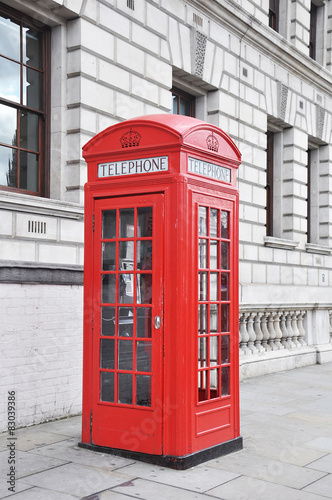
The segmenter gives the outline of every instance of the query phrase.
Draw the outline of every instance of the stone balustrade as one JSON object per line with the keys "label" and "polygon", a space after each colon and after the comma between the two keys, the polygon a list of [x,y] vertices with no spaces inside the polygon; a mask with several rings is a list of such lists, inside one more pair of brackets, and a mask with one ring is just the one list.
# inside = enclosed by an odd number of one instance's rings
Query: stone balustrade
{"label": "stone balustrade", "polygon": [[307,311],[299,308],[283,307],[285,308],[254,308],[241,308],[239,319],[239,336],[240,356],[255,354],[271,351],[280,351],[286,349],[300,348],[307,345],[304,325],[304,321]]}

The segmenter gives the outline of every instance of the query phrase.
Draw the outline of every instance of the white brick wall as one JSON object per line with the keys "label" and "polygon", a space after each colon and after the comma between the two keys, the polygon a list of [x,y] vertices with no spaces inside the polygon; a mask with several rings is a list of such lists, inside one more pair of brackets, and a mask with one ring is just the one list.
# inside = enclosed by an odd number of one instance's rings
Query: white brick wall
{"label": "white brick wall", "polygon": [[16,423],[19,427],[81,412],[82,335],[82,286],[28,285],[0,284],[0,323],[1,339],[0,362],[0,431],[6,430],[7,417],[6,412],[7,391],[15,390],[17,405]]}

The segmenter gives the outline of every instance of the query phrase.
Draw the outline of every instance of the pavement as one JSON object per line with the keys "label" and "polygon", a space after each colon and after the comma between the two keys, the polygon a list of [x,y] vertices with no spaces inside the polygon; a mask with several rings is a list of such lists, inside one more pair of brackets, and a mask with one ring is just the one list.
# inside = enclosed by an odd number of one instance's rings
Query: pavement
{"label": "pavement", "polygon": [[8,490],[7,477],[10,453],[7,434],[0,434],[0,498],[10,498],[14,500],[122,500],[135,499],[156,500],[210,500],[214,499],[233,500],[315,500],[332,499],[332,363],[295,369],[248,380],[241,382],[241,434],[244,440],[243,450],[205,463],[182,472],[116,456],[94,452],[76,446],[80,439],[81,417],[77,416],[17,430],[15,493]]}

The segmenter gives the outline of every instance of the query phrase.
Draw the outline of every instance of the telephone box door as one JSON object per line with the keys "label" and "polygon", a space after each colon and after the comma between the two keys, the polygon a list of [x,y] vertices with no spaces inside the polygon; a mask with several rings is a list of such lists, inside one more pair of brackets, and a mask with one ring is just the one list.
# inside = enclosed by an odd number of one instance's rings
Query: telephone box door
{"label": "telephone box door", "polygon": [[162,424],[163,328],[163,194],[102,199],[95,202],[95,216],[93,274],[94,287],[93,308],[93,400],[91,442],[98,445],[153,454],[162,454]]}

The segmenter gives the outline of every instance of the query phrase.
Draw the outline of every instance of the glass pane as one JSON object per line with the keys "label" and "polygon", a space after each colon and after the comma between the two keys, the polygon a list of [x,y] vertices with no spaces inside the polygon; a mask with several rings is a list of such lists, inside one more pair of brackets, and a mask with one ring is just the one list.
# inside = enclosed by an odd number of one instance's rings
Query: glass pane
{"label": "glass pane", "polygon": [[198,292],[198,296],[199,300],[204,301],[208,300],[207,299],[207,273],[205,272],[200,272],[199,275]]}
{"label": "glass pane", "polygon": [[210,339],[210,366],[215,366],[217,363],[218,365],[218,343],[219,337],[217,336],[211,336]]}
{"label": "glass pane", "polygon": [[152,236],[153,224],[153,216],[152,207],[139,207],[137,210],[137,225],[138,223],[137,232],[137,236],[140,237],[150,237]]}
{"label": "glass pane", "polygon": [[219,369],[212,369],[214,370],[210,370],[210,398],[214,398],[219,396],[218,391],[219,393],[219,386],[218,381]]}
{"label": "glass pane", "polygon": [[120,242],[119,243],[119,269],[124,270],[133,270],[134,266],[134,241],[122,241]]}
{"label": "glass pane", "polygon": [[150,341],[144,342],[146,341],[137,341],[136,344],[136,371],[150,372],[151,370],[151,343]]}
{"label": "glass pane", "polygon": [[110,402],[114,402],[114,373],[112,372],[101,372],[100,377],[100,400],[103,401]]}
{"label": "glass pane", "polygon": [[115,239],[116,237],[116,210],[108,210],[103,212],[102,234],[102,239]]}
{"label": "glass pane", "polygon": [[151,406],[151,376],[147,375],[136,375],[136,404],[142,406]]}
{"label": "glass pane", "polygon": [[219,324],[218,317],[219,308],[218,304],[210,304],[210,332],[218,332],[218,322]]}
{"label": "glass pane", "polygon": [[116,280],[116,279],[114,274],[109,274],[105,275],[106,274],[102,275],[102,302],[105,303],[115,303]]}
{"label": "glass pane", "polygon": [[100,367],[103,368],[110,369],[114,369],[115,367],[115,340],[111,339],[101,339],[100,348]]}
{"label": "glass pane", "polygon": [[[1,32],[0,41],[0,53],[9,58],[14,59],[18,61],[20,60],[20,26],[12,21],[0,16],[0,34]],[[1,76],[3,75],[0,71]]]}
{"label": "glass pane", "polygon": [[172,113],[174,114],[178,114],[178,105],[179,97],[174,95],[172,95]]}
{"label": "glass pane", "polygon": [[199,260],[198,267],[203,269],[208,267],[207,260],[207,241],[202,239],[200,239],[199,242]]}
{"label": "glass pane", "polygon": [[120,233],[119,237],[122,238],[130,238],[134,237],[134,210],[133,208],[131,209],[121,209],[120,212]]}
{"label": "glass pane", "polygon": [[42,61],[42,34],[32,29],[23,26],[23,63],[33,67],[37,69],[42,69],[43,66]]}
{"label": "glass pane", "polygon": [[136,322],[136,336],[138,337],[151,338],[151,308],[146,308],[148,307],[142,308],[141,307],[136,309],[136,315],[137,313]]}
{"label": "glass pane", "polygon": [[218,242],[216,241],[210,241],[210,268],[213,269],[218,269],[218,260],[217,256],[218,250]]}
{"label": "glass pane", "polygon": [[199,236],[206,236],[207,234],[207,208],[205,207],[201,207],[200,205],[199,210]]}
{"label": "glass pane", "polygon": [[133,308],[129,307],[119,307],[118,310],[118,334],[119,336],[128,337],[132,337],[133,335]]}
{"label": "glass pane", "polygon": [[210,273],[210,301],[214,301],[218,300],[218,274],[216,273]]}
{"label": "glass pane", "polygon": [[210,212],[210,236],[215,237],[219,236],[218,235],[218,212],[220,212],[216,209],[212,209],[211,207]]}
{"label": "glass pane", "polygon": [[207,371],[203,370],[205,371],[200,371],[198,375],[198,386],[199,390],[198,397],[199,401],[204,401],[208,399],[207,388]]}
{"label": "glass pane", "polygon": [[39,150],[39,117],[35,114],[29,112],[20,112],[20,146],[23,148],[38,152]]}
{"label": "glass pane", "polygon": [[224,335],[222,336],[221,337],[221,364],[228,363],[229,363],[229,337],[228,335]]}
{"label": "glass pane", "polygon": [[229,243],[227,242],[221,242],[221,269],[229,269]]}
{"label": "glass pane", "polygon": [[222,273],[221,276],[221,295],[220,300],[228,300],[229,295],[228,286],[228,274]]}
{"label": "glass pane", "polygon": [[132,404],[132,389],[133,385],[132,376],[131,374],[122,373],[118,373],[118,403],[127,404]]}
{"label": "glass pane", "polygon": [[131,340],[118,340],[118,369],[123,370],[132,370],[133,368],[133,344]]}
{"label": "glass pane", "polygon": [[180,108],[179,113],[180,115],[191,116],[191,112],[190,111],[191,109],[190,102],[189,100],[184,98],[181,95],[180,100]]}
{"label": "glass pane", "polygon": [[17,113],[16,109],[4,105],[0,105],[0,115],[1,119],[0,128],[0,142],[10,145],[17,145]]}
{"label": "glass pane", "polygon": [[229,305],[227,304],[221,304],[221,332],[228,332],[229,330]]}
{"label": "glass pane", "polygon": [[222,211],[220,212],[221,226],[221,238],[229,238],[229,213],[226,211]]}
{"label": "glass pane", "polygon": [[200,304],[198,307],[198,331],[200,335],[206,333],[207,323],[207,308],[206,304]]}
{"label": "glass pane", "polygon": [[101,333],[102,335],[113,336],[115,335],[115,307],[102,307],[101,310]]}
{"label": "glass pane", "polygon": [[20,64],[4,59],[0,56],[0,73],[1,77],[0,88],[0,97],[4,98],[11,101],[19,103],[20,101]]}
{"label": "glass pane", "polygon": [[43,108],[43,74],[36,70],[27,67],[23,67],[23,83],[22,81],[23,89],[23,104],[31,108],[42,110]]}
{"label": "glass pane", "polygon": [[152,240],[148,240],[144,241],[137,241],[137,269],[142,270],[152,270]]}
{"label": "glass pane", "polygon": [[221,394],[222,396],[229,395],[229,367],[222,367],[221,370]]}
{"label": "glass pane", "polygon": [[17,187],[17,150],[8,147],[0,146],[0,184],[6,186]]}
{"label": "glass pane", "polygon": [[38,192],[39,188],[39,155],[25,152],[26,151],[20,151],[20,167],[19,188],[31,191]]}
{"label": "glass pane", "polygon": [[152,274],[138,274],[137,277],[137,301],[138,303],[147,304],[151,304],[152,302]]}
{"label": "glass pane", "polygon": [[133,303],[133,290],[134,288],[133,283],[134,275],[132,274],[119,274],[119,294],[118,301],[121,303]]}
{"label": "glass pane", "polygon": [[106,243],[102,243],[102,270],[115,270],[116,266],[116,242],[110,242]]}
{"label": "glass pane", "polygon": [[198,364],[199,368],[202,368],[207,366],[207,339],[206,337],[202,337],[198,339]]}

